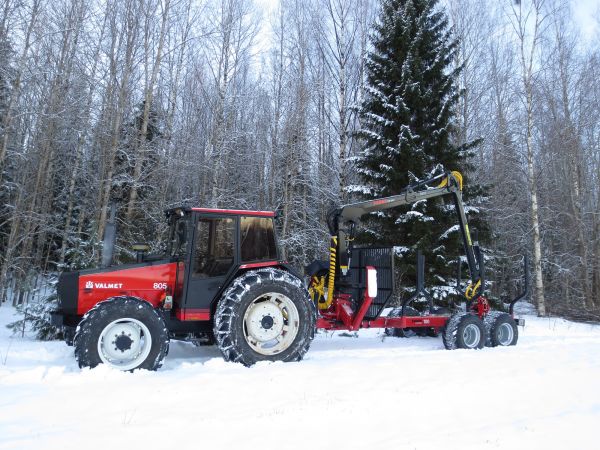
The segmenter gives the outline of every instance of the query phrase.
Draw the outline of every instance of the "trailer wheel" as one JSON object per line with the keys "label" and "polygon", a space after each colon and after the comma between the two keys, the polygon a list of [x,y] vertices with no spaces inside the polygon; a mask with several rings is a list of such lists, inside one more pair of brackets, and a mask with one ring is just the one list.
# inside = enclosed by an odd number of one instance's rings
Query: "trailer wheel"
{"label": "trailer wheel", "polygon": [[443,342],[446,349],[450,350],[457,349],[480,349],[484,347],[486,340],[486,330],[484,325],[480,318],[476,315],[471,313],[460,312],[451,316],[442,334]]}
{"label": "trailer wheel", "polygon": [[[408,328],[386,328],[384,333],[388,336],[398,337],[403,338],[407,338],[412,337],[416,335],[418,329]],[[404,312],[404,316],[419,316],[420,314],[417,310],[409,306],[406,306]],[[397,307],[392,310],[388,315],[388,317],[400,317],[402,312],[402,307]]]}
{"label": "trailer wheel", "polygon": [[487,335],[486,345],[491,347],[502,346],[509,346],[516,345],[518,338],[518,328],[514,319],[507,313],[499,311],[493,311],[488,313],[484,319]]}
{"label": "trailer wheel", "polygon": [[308,349],[315,334],[316,309],[301,281],[286,271],[273,268],[266,268],[245,273],[235,280],[219,301],[215,315],[214,334],[217,345],[226,361],[240,362],[246,366],[250,366],[259,361],[300,361]]}
{"label": "trailer wheel", "polygon": [[115,297],[99,303],[84,315],[77,329],[74,340],[75,356],[80,367],[95,367],[100,364],[106,364],[119,370],[128,371],[139,369],[156,370],[162,365],[162,361],[168,351],[169,340],[168,333],[163,320],[153,307],[146,301],[131,297]]}

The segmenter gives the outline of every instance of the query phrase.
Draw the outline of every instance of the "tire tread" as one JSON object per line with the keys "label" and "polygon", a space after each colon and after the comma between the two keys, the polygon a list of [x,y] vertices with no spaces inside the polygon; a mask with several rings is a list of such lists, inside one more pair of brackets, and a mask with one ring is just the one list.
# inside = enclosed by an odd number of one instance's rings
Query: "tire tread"
{"label": "tire tread", "polygon": [[246,272],[232,282],[230,287],[223,294],[217,306],[214,324],[214,333],[217,346],[226,361],[239,362],[247,366],[251,366],[259,359],[243,349],[238,341],[245,339],[241,336],[235,336],[234,321],[242,312],[238,310],[245,296],[254,286],[272,283],[277,285],[284,284],[301,293],[303,301],[308,309],[308,332],[306,336],[302,336],[296,342],[292,344],[295,348],[287,354],[283,361],[300,361],[308,350],[314,337],[316,316],[316,309],[301,281],[286,271],[269,267]]}

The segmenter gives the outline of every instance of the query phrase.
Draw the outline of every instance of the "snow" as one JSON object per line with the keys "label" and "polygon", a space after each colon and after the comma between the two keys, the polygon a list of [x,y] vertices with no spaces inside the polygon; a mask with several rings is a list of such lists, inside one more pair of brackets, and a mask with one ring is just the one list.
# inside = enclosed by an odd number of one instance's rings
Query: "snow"
{"label": "snow", "polygon": [[394,253],[395,255],[401,257],[406,253],[410,251],[410,248],[405,246],[395,246],[393,247]]}
{"label": "snow", "polygon": [[345,192],[352,193],[361,193],[365,195],[371,194],[372,190],[370,187],[362,185],[350,185],[345,188]]}
{"label": "snow", "polygon": [[439,338],[384,338],[380,330],[361,330],[357,338],[329,333],[319,333],[304,361],[297,363],[262,363],[250,368],[224,362],[215,347],[200,347],[174,342],[163,368],[156,372],[124,373],[104,367],[88,370],[78,370],[70,347],[61,342],[36,342],[29,336],[12,336],[4,325],[14,319],[12,308],[0,306],[0,449],[75,449],[126,448],[147,449],[170,448],[273,449],[340,448],[457,449],[514,449],[594,448],[600,409],[600,326],[578,324],[555,318],[543,319],[528,315],[517,347],[490,349],[445,351]]}
{"label": "snow", "polygon": [[427,222],[435,220],[430,216],[426,216],[422,213],[418,211],[412,210],[410,210],[400,216],[395,222],[395,224],[405,223],[415,218],[422,222]]}
{"label": "snow", "polygon": [[453,225],[443,233],[440,237],[441,240],[448,238],[449,234],[457,232],[460,228],[459,225]]}

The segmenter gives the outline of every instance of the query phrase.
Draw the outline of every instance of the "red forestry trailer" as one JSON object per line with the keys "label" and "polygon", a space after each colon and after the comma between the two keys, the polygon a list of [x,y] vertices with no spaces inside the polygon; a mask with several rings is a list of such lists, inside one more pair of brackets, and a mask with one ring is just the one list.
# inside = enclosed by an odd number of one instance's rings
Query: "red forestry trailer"
{"label": "red forestry trailer", "polygon": [[[518,338],[517,326],[525,321],[513,319],[513,305],[527,296],[528,280],[525,275],[525,290],[509,303],[509,313],[490,310],[490,306],[484,294],[484,259],[479,245],[472,240],[462,200],[462,175],[455,171],[437,176],[410,186],[398,195],[346,205],[329,213],[328,222],[331,238],[329,262],[318,261],[305,268],[310,278],[309,291],[319,310],[317,327],[323,329],[352,331],[361,328],[385,328],[388,335],[405,337],[412,333],[437,336],[441,331],[446,349],[515,345]],[[463,294],[466,301],[466,309],[452,315],[448,309],[435,306],[432,298],[424,286],[424,259],[419,251],[417,259],[417,288],[413,296],[404,300],[401,306],[390,311],[386,309],[394,291],[394,265],[393,248],[369,247],[353,247],[355,231],[362,217],[368,214],[415,203],[438,197],[451,197],[462,238],[469,275],[469,282]],[[428,309],[424,314],[409,305],[421,296],[428,300]],[[364,287],[376,283],[377,287],[375,296],[370,296]],[[457,285],[460,289],[460,258]]]}
{"label": "red forestry trailer", "polygon": [[[298,361],[306,354],[316,329],[353,331],[362,328],[385,328],[388,335],[406,336],[412,332],[441,333],[446,349],[515,345],[518,337],[517,322],[513,317],[513,304],[527,295],[527,290],[511,302],[509,313],[491,311],[484,295],[483,258],[478,247],[471,239],[462,201],[462,176],[454,171],[411,186],[395,196],[346,205],[331,212],[328,219],[331,236],[329,262],[316,261],[305,269],[310,280],[307,285],[300,274],[281,258],[277,244],[273,212],[182,207],[166,210],[169,232],[165,254],[146,254],[147,246],[137,246],[138,261],[133,264],[62,273],[57,286],[60,308],[52,314],[54,324],[63,328],[67,343],[73,346],[80,367],[92,367],[104,363],[122,370],[158,369],[167,353],[170,340],[190,341],[197,345],[217,345],[225,359],[249,366],[258,361]],[[417,292],[397,308],[387,308],[393,294],[393,248],[355,247],[353,243],[356,226],[366,214],[441,196],[453,197],[471,278],[465,292],[466,309],[453,313],[435,306],[423,285],[423,258],[418,258]],[[428,310],[420,313],[409,305],[421,294],[429,299]]]}

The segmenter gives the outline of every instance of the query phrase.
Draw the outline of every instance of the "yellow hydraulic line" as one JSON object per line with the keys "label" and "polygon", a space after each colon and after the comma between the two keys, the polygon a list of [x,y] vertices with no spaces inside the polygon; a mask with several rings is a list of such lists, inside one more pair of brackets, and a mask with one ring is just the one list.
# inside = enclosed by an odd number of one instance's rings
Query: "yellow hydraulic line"
{"label": "yellow hydraulic line", "polygon": [[472,285],[470,282],[465,291],[465,297],[469,300],[470,300],[474,297],[478,290],[481,285],[481,281],[480,279],[474,284],[476,285]]}
{"label": "yellow hydraulic line", "polygon": [[[459,188],[462,192],[463,184],[463,178],[461,173],[457,171],[452,171],[451,173],[458,182],[459,184]],[[439,188],[447,186],[449,181],[449,177],[445,177],[437,187]]]}
{"label": "yellow hydraulic line", "polygon": [[470,232],[469,227],[467,223],[465,223],[465,232],[467,240],[469,246],[472,246],[472,242]]}
{"label": "yellow hydraulic line", "polygon": [[337,240],[337,236],[332,236],[331,239],[330,251],[329,264],[329,272],[328,281],[327,296],[326,301],[323,307],[320,307],[320,309],[328,309],[333,301],[334,285],[335,280],[336,264]]}
{"label": "yellow hydraulic line", "polygon": [[325,296],[325,284],[326,276],[317,276],[312,276],[310,285],[309,289],[309,293],[313,301],[320,303],[324,302]]}

